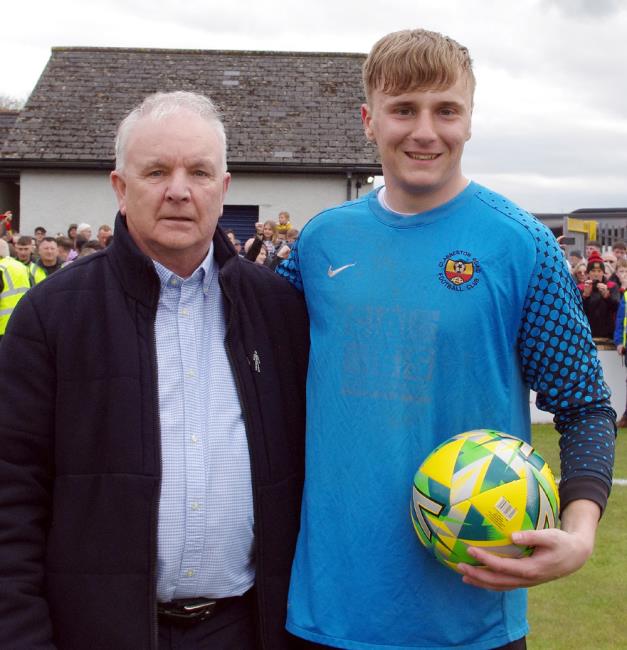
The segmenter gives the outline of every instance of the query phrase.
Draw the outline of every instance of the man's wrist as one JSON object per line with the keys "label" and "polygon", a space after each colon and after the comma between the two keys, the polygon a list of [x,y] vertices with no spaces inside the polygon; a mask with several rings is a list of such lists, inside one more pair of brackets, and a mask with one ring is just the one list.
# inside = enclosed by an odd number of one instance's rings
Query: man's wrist
{"label": "man's wrist", "polygon": [[585,544],[588,555],[591,554],[594,547],[596,532],[601,514],[600,506],[596,502],[585,499],[579,499],[569,503],[561,514],[561,529],[567,533],[576,535]]}

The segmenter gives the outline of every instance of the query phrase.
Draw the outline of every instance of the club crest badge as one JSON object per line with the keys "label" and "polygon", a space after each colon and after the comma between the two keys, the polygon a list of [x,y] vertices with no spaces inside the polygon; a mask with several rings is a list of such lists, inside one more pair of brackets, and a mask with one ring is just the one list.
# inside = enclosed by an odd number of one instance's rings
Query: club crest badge
{"label": "club crest badge", "polygon": [[481,266],[477,259],[468,251],[459,250],[455,250],[445,256],[439,263],[439,280],[445,287],[454,291],[465,291],[474,288],[478,284],[481,271]]}
{"label": "club crest badge", "polygon": [[474,275],[474,266],[472,262],[467,262],[463,260],[458,260],[448,259],[445,268],[445,277],[455,285],[461,285],[471,280]]}

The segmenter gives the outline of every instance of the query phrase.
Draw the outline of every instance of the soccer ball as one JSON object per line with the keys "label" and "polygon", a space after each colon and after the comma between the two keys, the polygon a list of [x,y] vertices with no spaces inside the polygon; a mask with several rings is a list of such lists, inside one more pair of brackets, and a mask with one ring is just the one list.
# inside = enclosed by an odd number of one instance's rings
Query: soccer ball
{"label": "soccer ball", "polygon": [[524,530],[536,530],[555,527],[559,510],[559,497],[554,477],[549,467],[531,445],[515,437],[494,430],[480,429],[459,434],[439,445],[422,463],[414,477],[411,516],[415,531],[423,545],[442,563],[456,571],[459,562],[475,565],[481,564],[466,552],[469,546],[485,549],[500,556],[517,557],[531,555],[533,548],[513,544],[510,537],[513,532]]}

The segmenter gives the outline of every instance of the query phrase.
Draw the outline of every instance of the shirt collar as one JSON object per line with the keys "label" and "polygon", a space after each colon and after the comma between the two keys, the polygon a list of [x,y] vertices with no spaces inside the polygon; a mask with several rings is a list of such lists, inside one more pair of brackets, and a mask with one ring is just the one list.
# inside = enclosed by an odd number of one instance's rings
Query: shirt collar
{"label": "shirt collar", "polygon": [[205,294],[208,292],[211,281],[216,271],[217,267],[214,257],[214,247],[212,242],[207,254],[201,263],[188,278],[182,278],[154,259],[152,260],[157,274],[159,278],[162,292],[168,286],[180,287],[183,283],[195,283],[201,285]]}

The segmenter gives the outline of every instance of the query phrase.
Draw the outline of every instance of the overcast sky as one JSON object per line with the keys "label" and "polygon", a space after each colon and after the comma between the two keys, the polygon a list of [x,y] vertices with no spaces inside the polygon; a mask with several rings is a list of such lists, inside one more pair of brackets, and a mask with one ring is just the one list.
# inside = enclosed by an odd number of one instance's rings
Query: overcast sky
{"label": "overcast sky", "polygon": [[627,207],[627,0],[389,0],[385,3],[350,0],[285,1],[139,0],[14,0],[3,3],[0,48],[0,94],[26,99],[43,70],[53,46],[94,46],[366,52],[379,37],[396,29],[422,27],[446,33],[471,49],[477,81],[472,139],[466,148],[464,170],[466,175],[506,195],[533,212],[564,212],[583,207]]}

